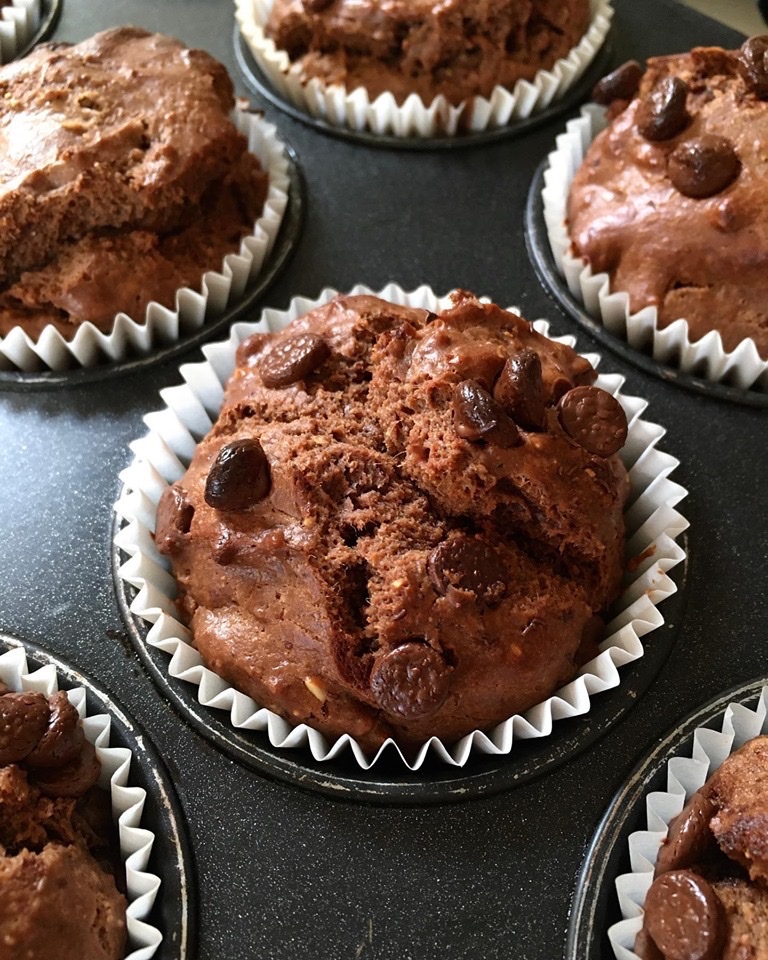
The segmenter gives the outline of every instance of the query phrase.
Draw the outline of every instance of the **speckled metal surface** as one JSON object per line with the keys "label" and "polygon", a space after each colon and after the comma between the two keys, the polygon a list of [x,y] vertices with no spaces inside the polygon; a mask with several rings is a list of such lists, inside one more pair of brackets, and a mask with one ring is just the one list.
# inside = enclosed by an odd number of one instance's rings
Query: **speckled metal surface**
{"label": "speckled metal surface", "polygon": [[[766,412],[723,402],[662,382],[604,349],[604,367],[627,375],[626,391],[649,398],[648,416],[669,429],[662,446],[682,461],[674,478],[691,490],[683,511],[691,523],[688,597],[681,629],[666,664],[626,717],[578,756],[531,782],[461,804],[397,806],[343,802],[258,775],[206,742],[159,695],[124,635],[110,572],[111,510],[130,441],[142,433],[142,414],[159,406],[158,389],[180,382],[178,363],[201,356],[196,348],[186,356],[113,380],[48,391],[0,393],[0,629],[39,642],[108,687],[149,734],[172,775],[188,821],[199,881],[198,956],[218,960],[409,960],[556,960],[564,955],[571,899],[588,842],[615,792],[644,753],[682,716],[729,687],[764,673],[768,615],[765,594],[768,517],[763,487],[768,465]],[[439,294],[459,285],[552,320],[555,333],[575,332],[580,349],[601,349],[542,291],[526,254],[522,219],[529,182],[563,122],[561,117],[523,137],[456,151],[409,152],[374,149],[324,135],[263,105],[298,154],[307,183],[307,216],[296,254],[263,302],[283,309],[294,294],[317,295],[323,286],[430,284]],[[243,94],[232,47],[233,7],[228,0],[65,0],[55,39],[76,40],[104,27],[129,23],[167,32],[208,50],[229,65]],[[616,0],[615,60],[685,49],[695,43],[737,43],[738,35],[668,0]]]}

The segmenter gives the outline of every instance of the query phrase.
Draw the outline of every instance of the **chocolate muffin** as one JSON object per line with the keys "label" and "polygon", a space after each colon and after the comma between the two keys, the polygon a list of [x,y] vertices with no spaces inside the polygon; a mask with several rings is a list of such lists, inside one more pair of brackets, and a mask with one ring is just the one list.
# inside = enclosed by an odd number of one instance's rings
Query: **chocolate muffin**
{"label": "chocolate muffin", "polygon": [[121,311],[140,321],[150,300],[173,308],[177,290],[189,284],[198,288],[204,269],[220,269],[223,255],[238,250],[241,238],[251,232],[266,197],[267,178],[229,117],[235,103],[232,83],[224,67],[203,51],[186,49],[179,41],[132,27],[106,31],[74,46],[58,43],[42,45],[23,60],[0,68],[0,134],[4,147],[0,160],[0,223],[0,337],[19,325],[35,338],[50,324],[69,339],[84,320],[107,332]]}
{"label": "chocolate muffin", "polygon": [[60,960],[118,960],[123,957],[126,940],[126,899],[117,889],[111,866],[115,847],[108,795],[96,786],[101,768],[93,746],[85,739],[78,713],[63,691],[48,698],[40,692],[13,693],[2,687],[0,694],[0,931],[0,956],[40,960],[51,956],[52,942]]}
{"label": "chocolate muffin", "polygon": [[237,688],[293,722],[306,722],[332,737],[348,733],[369,749],[391,737],[408,748],[434,735],[450,742],[475,729],[486,729],[546,698],[595,654],[601,615],[617,595],[623,569],[626,474],[617,454],[626,436],[626,418],[617,400],[593,385],[595,370],[569,348],[540,336],[521,318],[461,292],[441,314],[393,305],[372,296],[343,296],[299,318],[278,334],[257,334],[241,344],[217,424],[198,446],[188,470],[160,499],[156,523],[156,547],[170,557],[179,588],[179,608],[207,665]]}
{"label": "chocolate muffin", "polygon": [[400,104],[413,92],[428,104],[441,94],[453,106],[475,96],[489,97],[495,86],[513,87],[519,79],[531,80],[539,70],[550,68],[580,40],[589,22],[590,0],[496,0],[490,3],[478,0],[392,0],[386,3],[374,0],[275,0],[264,32],[299,67],[303,81],[318,78],[326,84],[339,84],[350,90],[363,86],[372,98],[389,91]]}
{"label": "chocolate muffin", "polygon": [[595,138],[570,188],[567,216],[573,254],[588,263],[594,273],[608,272],[612,290],[628,292],[632,312],[653,305],[662,329],[680,317],[688,321],[691,341],[717,330],[727,351],[751,337],[763,359],[768,357],[768,221],[765,214],[765,185],[768,180],[768,75],[764,60],[768,38],[749,39],[738,51],[699,47],[686,54],[650,59],[644,72],[638,64],[627,64],[596,88],[595,96],[609,107],[610,126]]}
{"label": "chocolate muffin", "polygon": [[654,882],[646,895],[644,925],[634,948],[642,960],[695,957],[704,960],[764,960],[768,955],[768,736],[758,736],[729,756],[702,788],[695,792],[678,817],[670,825],[667,840],[658,855]]}

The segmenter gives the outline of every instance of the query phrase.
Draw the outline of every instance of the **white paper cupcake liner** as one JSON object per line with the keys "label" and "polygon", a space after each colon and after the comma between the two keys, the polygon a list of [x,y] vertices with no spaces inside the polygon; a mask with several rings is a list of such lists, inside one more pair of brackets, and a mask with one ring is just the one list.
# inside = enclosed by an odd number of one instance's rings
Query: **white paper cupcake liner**
{"label": "white paper cupcake liner", "polygon": [[688,800],[720,766],[727,757],[751,738],[768,732],[768,687],[763,687],[756,708],[752,710],[739,703],[731,703],[725,711],[720,731],[699,727],[694,733],[691,757],[677,756],[667,762],[667,791],[651,792],[646,798],[647,830],[634,832],[628,837],[631,871],[616,878],[615,884],[623,920],[609,927],[608,934],[616,960],[639,960],[633,949],[636,936],[643,924],[643,907],[647,892],[651,885],[658,853],[672,819],[679,814]]}
{"label": "white paper cupcake liner", "polygon": [[713,330],[696,341],[691,341],[688,323],[683,317],[660,329],[659,325],[656,307],[646,307],[632,314],[627,293],[612,290],[608,273],[593,274],[590,266],[570,253],[571,241],[566,224],[567,200],[570,186],[591,142],[606,125],[604,108],[591,103],[581,109],[581,116],[568,122],[565,131],[556,138],[557,147],[549,156],[549,166],[544,175],[543,201],[544,217],[550,245],[557,268],[573,296],[580,300],[589,314],[602,323],[606,330],[638,351],[650,354],[659,362],[712,382],[725,382],[741,388],[768,391],[768,362],[760,358],[755,341],[747,337],[732,352],[726,352],[720,334]]}
{"label": "white paper cupcake liner", "polygon": [[38,28],[41,18],[41,0],[13,0],[11,5],[0,10],[0,64],[5,64],[11,61],[29,44]]}
{"label": "white paper cupcake liner", "polygon": [[[113,819],[118,823],[120,851],[126,874],[126,895],[128,902],[126,914],[128,939],[126,960],[147,960],[154,956],[162,940],[162,932],[146,921],[155,901],[161,882],[159,877],[146,870],[156,836],[140,824],[146,797],[146,790],[128,785],[132,757],[129,749],[109,746],[111,720],[108,714],[86,715],[86,689],[78,687],[67,691],[67,696],[81,717],[86,738],[94,745],[101,767],[99,786],[111,793]],[[35,691],[50,696],[58,691],[58,680],[55,667],[50,664],[29,673],[25,650],[15,647],[0,655],[0,680],[16,691]]]}
{"label": "white paper cupcake liner", "polygon": [[362,86],[350,91],[341,84],[326,84],[318,78],[302,81],[300,65],[292,65],[286,52],[277,48],[264,32],[274,0],[235,0],[235,15],[242,34],[259,67],[277,93],[299,109],[334,126],[396,137],[429,137],[462,133],[477,133],[506,126],[542,111],[564,95],[581,77],[603,44],[609,31],[613,12],[610,0],[590,0],[590,25],[579,43],[549,70],[540,70],[532,81],[519,80],[511,91],[501,86],[495,87],[490,97],[473,97],[454,107],[441,94],[428,105],[416,94],[411,94],[400,107],[391,93],[383,93],[372,100]]}
{"label": "white paper cupcake liner", "polygon": [[[138,591],[130,607],[132,613],[151,625],[146,643],[168,654],[168,676],[198,686],[198,700],[204,706],[228,711],[235,728],[265,731],[271,744],[278,748],[308,748],[315,760],[331,760],[348,748],[362,769],[371,768],[391,740],[371,757],[347,734],[332,742],[306,724],[295,726],[259,705],[207,668],[190,642],[190,633],[177,619],[175,582],[168,559],[159,554],[153,541],[156,507],[163,491],[183,475],[199,440],[207,434],[219,413],[226,381],[234,370],[236,346],[251,333],[279,330],[314,307],[329,301],[338,291],[325,289],[317,300],[294,298],[288,311],[265,310],[259,322],[234,324],[229,339],[204,346],[205,361],[180,367],[185,384],[160,391],[167,407],[144,417],[149,433],[130,445],[136,458],[120,476],[125,486],[114,510],[124,522],[114,542],[130,558],[119,567],[118,576]],[[676,540],[689,524],[674,508],[688,492],[669,478],[679,461],[655,448],[666,430],[641,418],[647,401],[619,393],[624,377],[608,374],[599,376],[596,384],[617,397],[628,415],[629,435],[621,455],[629,473],[631,491],[626,510],[627,556],[641,558],[616,605],[598,656],[583,667],[578,676],[547,700],[485,732],[475,731],[452,744],[433,738],[421,746],[414,760],[407,760],[394,745],[407,767],[417,771],[430,753],[451,766],[465,766],[473,752],[508,755],[517,740],[546,737],[557,720],[588,713],[592,696],[620,684],[619,668],[643,656],[641,637],[665,623],[656,605],[677,590],[667,572],[686,557]],[[437,311],[450,305],[448,297],[438,298],[426,285],[408,294],[393,283],[375,295],[394,303]],[[533,326],[546,336],[549,324],[541,319]],[[350,293],[373,293],[367,287],[357,286]],[[574,337],[553,338],[573,346]],[[586,357],[596,366],[600,357],[587,353]]]}
{"label": "white paper cupcake liner", "polygon": [[104,334],[88,321],[80,325],[71,339],[65,339],[54,326],[45,327],[36,343],[21,327],[13,328],[4,338],[0,337],[0,368],[30,372],[46,369],[61,371],[76,367],[92,367],[102,363],[146,354],[161,345],[167,345],[198,330],[207,322],[218,317],[237,303],[262,270],[275,243],[287,205],[290,180],[288,156],[284,145],[277,137],[276,127],[257,114],[237,109],[232,115],[236,126],[248,138],[248,148],[258,159],[269,176],[269,188],[262,213],[254,224],[253,232],[241,241],[239,252],[225,256],[220,272],[212,270],[203,273],[200,292],[184,286],[177,291],[175,309],[171,310],[155,302],[148,303],[144,319],[136,320],[123,313],[117,313],[111,332]]}

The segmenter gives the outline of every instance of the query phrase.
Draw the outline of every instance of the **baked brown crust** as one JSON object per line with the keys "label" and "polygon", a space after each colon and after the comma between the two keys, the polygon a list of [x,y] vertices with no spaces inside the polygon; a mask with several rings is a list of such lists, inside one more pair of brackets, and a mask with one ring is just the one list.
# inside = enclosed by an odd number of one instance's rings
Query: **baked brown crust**
{"label": "baked brown crust", "polygon": [[[199,445],[186,475],[166,492],[158,507],[156,543],[170,557],[180,589],[180,609],[207,664],[235,686],[294,722],[305,721],[333,737],[347,732],[371,748],[391,736],[408,747],[436,735],[450,741],[476,728],[486,728],[544,699],[595,652],[581,641],[594,632],[593,614],[604,610],[617,594],[623,567],[625,472],[616,455],[593,455],[568,435],[559,419],[562,397],[579,385],[593,391],[594,370],[570,349],[541,337],[522,319],[463,293],[439,316],[368,297],[340,297],[296,320],[280,334],[256,335],[242,345],[217,424]],[[509,358],[533,352],[541,365],[536,394],[544,397],[539,427],[518,426],[494,390]],[[239,457],[259,471],[258,493],[246,510],[237,491],[227,501],[226,478],[240,476]],[[466,383],[484,403],[465,412],[477,432],[464,432],[456,410]],[[270,466],[267,485],[258,451],[242,445],[257,440]],[[266,387],[262,375],[271,381],[282,363],[284,386]],[[295,347],[293,381],[285,369]]]}
{"label": "baked brown crust", "polygon": [[[613,290],[629,292],[631,310],[656,306],[661,329],[682,316],[689,322],[691,341],[717,329],[727,350],[733,350],[744,338],[753,338],[763,359],[768,357],[768,225],[765,214],[768,176],[768,101],[760,99],[746,83],[740,69],[741,52],[698,47],[688,54],[650,59],[637,96],[629,102],[615,101],[610,112],[617,114],[608,128],[596,137],[571,185],[567,213],[573,253],[590,264],[594,272],[608,272]],[[649,97],[672,77],[688,88],[683,98],[687,115],[672,135],[655,140],[648,117]],[[714,143],[722,163],[719,169],[706,145]],[[699,195],[686,195],[682,190],[704,189]],[[723,139],[735,152],[735,160],[724,147]],[[710,181],[700,180],[705,167]]]}
{"label": "baked brown crust", "polygon": [[0,336],[19,324],[35,336],[49,323],[69,335],[85,319],[108,331],[117,312],[124,311],[141,321],[146,304],[153,298],[172,308],[176,289],[187,284],[198,286],[203,269],[220,267],[223,254],[238,249],[241,237],[250,231],[266,197],[267,179],[228,115],[234,106],[233,87],[224,67],[203,51],[186,49],[179,41],[131,26],[103,32],[77,45],[47,44],[0,71]]}
{"label": "baked brown crust", "polygon": [[400,104],[411,93],[417,93],[426,104],[442,94],[454,105],[476,95],[488,97],[497,84],[511,88],[520,78],[531,80],[540,69],[548,69],[577,44],[588,27],[589,0],[536,0],[525,2],[514,0],[448,0],[437,4],[432,0],[333,0],[329,3],[313,3],[308,0],[275,0],[266,29],[278,48],[286,50],[292,61],[299,62],[305,79],[318,77],[328,84],[339,83],[351,90],[362,85],[373,98],[389,90]]}

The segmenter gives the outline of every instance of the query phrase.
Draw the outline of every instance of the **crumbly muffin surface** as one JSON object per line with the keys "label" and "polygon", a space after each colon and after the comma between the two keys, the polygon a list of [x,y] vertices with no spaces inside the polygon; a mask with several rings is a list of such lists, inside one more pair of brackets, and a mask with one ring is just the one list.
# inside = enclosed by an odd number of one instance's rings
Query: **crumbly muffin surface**
{"label": "crumbly muffin surface", "polygon": [[594,272],[609,272],[613,290],[629,292],[631,310],[656,306],[662,329],[680,317],[689,321],[691,341],[717,329],[727,350],[733,350],[745,337],[753,338],[763,359],[768,357],[768,226],[765,211],[765,185],[768,180],[768,96],[744,75],[744,52],[699,47],[688,54],[650,59],[636,95],[622,90],[610,106],[613,122],[594,141],[572,183],[568,204],[568,225],[574,254],[588,261]]}
{"label": "crumbly muffin surface", "polygon": [[256,335],[241,345],[218,422],[199,445],[186,475],[165,492],[158,509],[156,543],[169,556],[180,587],[180,608],[207,663],[235,686],[289,719],[308,722],[332,736],[348,732],[370,747],[391,736],[407,746],[437,735],[450,741],[475,728],[486,728],[546,697],[595,652],[596,619],[616,596],[623,568],[625,472],[616,454],[627,428],[619,403],[593,385],[594,369],[569,349],[541,337],[522,319],[464,294],[440,316],[367,297],[342,297],[298,319],[280,334]]}
{"label": "crumbly muffin surface", "polygon": [[0,336],[19,324],[35,336],[49,323],[70,336],[84,319],[107,331],[120,310],[141,321],[146,304],[154,298],[173,308],[175,290],[188,283],[198,287],[203,269],[220,269],[223,254],[238,249],[241,237],[250,232],[266,197],[267,178],[228,116],[234,106],[233,87],[224,67],[203,51],[186,49],[179,41],[129,26],[103,32],[75,46],[58,43],[39,46],[27,57],[0,70]]}
{"label": "crumbly muffin surface", "polygon": [[325,83],[340,83],[350,90],[362,85],[374,97],[389,90],[400,103],[411,93],[416,93],[428,104],[439,94],[455,105],[475,95],[488,97],[496,85],[512,87],[519,78],[532,79],[539,69],[548,69],[580,40],[588,25],[589,0],[493,0],[446,0],[437,4],[432,0],[275,0],[266,33],[300,65],[304,78],[320,77]]}
{"label": "crumbly muffin surface", "polygon": [[0,907],[0,959],[46,960],[53,955],[62,960],[122,960],[126,941],[126,902],[115,881],[116,844],[108,794],[97,787],[100,765],[92,745],[85,739],[78,714],[63,691],[47,698],[41,693],[13,693],[0,684]]}

